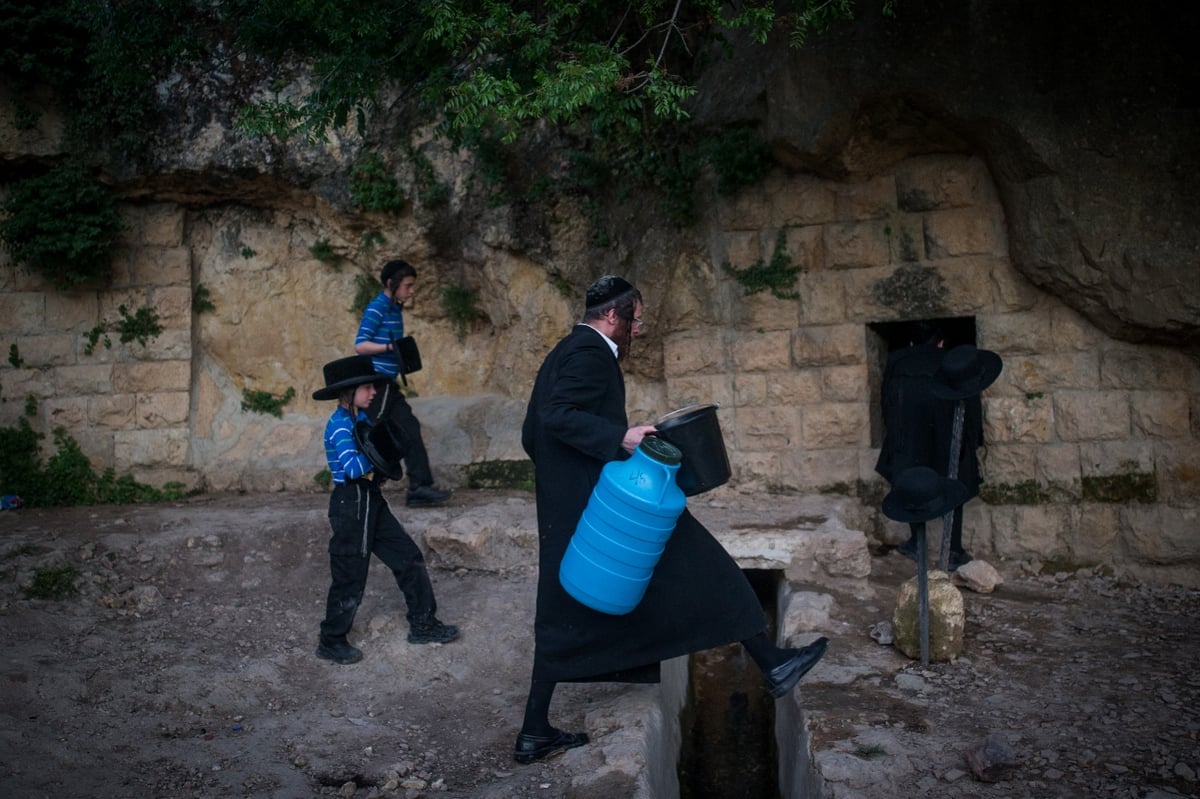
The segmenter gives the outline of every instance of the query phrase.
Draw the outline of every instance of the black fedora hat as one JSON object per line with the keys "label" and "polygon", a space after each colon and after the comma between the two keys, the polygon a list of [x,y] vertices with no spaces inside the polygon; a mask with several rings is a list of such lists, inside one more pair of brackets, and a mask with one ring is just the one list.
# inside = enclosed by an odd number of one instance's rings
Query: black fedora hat
{"label": "black fedora hat", "polygon": [[903,470],[896,478],[891,490],[882,501],[882,509],[885,516],[899,522],[922,522],[937,518],[965,503],[968,498],[968,491],[965,485],[958,480],[942,477],[932,469],[921,465]]}
{"label": "black fedora hat", "polygon": [[963,344],[955,347],[946,353],[942,359],[930,389],[933,394],[941,399],[952,400],[964,399],[979,394],[996,380],[1002,369],[1002,360],[996,353],[986,350],[981,350],[970,344]]}
{"label": "black fedora hat", "polygon": [[342,390],[383,379],[383,376],[375,372],[371,357],[367,355],[356,355],[334,360],[324,365],[323,370],[326,386],[312,393],[313,400],[323,400],[336,399]]}

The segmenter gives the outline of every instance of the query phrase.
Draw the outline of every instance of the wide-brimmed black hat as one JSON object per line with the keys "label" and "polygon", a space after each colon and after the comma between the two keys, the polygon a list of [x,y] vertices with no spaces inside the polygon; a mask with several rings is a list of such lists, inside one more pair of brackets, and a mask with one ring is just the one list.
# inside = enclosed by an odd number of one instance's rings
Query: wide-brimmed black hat
{"label": "wide-brimmed black hat", "polygon": [[906,469],[899,473],[882,503],[882,509],[885,516],[899,522],[925,522],[942,516],[966,502],[968,498],[968,491],[965,485],[958,480],[942,477],[933,469],[923,466],[914,466]]}
{"label": "wide-brimmed black hat", "polygon": [[986,350],[981,350],[970,344],[964,344],[953,348],[944,355],[930,389],[933,394],[941,399],[952,400],[965,399],[979,394],[996,380],[1002,369],[1002,360],[996,353]]}
{"label": "wide-brimmed black hat", "polygon": [[371,356],[366,355],[356,355],[334,360],[324,365],[323,370],[326,386],[312,393],[313,400],[323,400],[336,399],[342,390],[378,380],[384,377],[375,372]]}

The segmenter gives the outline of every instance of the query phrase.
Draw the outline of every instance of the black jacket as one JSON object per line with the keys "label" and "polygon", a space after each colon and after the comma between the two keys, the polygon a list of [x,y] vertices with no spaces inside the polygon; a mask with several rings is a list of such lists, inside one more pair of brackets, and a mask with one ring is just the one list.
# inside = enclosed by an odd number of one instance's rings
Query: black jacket
{"label": "black jacket", "polygon": [[522,443],[535,465],[539,544],[539,570],[533,679],[551,681],[657,681],[661,660],[752,637],[767,626],[760,602],[739,567],[710,533],[685,510],[668,542],[641,603],[628,615],[614,616],[589,609],[565,592],[558,580],[559,565],[605,462],[626,456],[620,446],[627,428],[624,382],[618,362],[601,335],[591,328],[580,324],[549,353],[538,373],[523,425]]}

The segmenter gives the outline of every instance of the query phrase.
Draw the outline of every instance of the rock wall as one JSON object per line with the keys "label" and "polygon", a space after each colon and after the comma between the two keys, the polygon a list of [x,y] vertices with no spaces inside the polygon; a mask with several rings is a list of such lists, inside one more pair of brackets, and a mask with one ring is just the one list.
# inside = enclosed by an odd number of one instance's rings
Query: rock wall
{"label": "rock wall", "polygon": [[[1196,128],[1182,123],[1162,129],[1158,150],[1145,146],[1152,114],[1141,96],[1137,113],[1116,121],[1100,101],[1062,117],[1050,113],[1071,86],[1024,91],[1046,77],[1019,57],[1073,48],[1076,34],[1065,30],[986,69],[974,45],[1023,42],[1004,3],[971,4],[971,14],[935,3],[947,16],[906,17],[898,32],[873,19],[806,51],[744,51],[708,80],[696,118],[711,125],[757,121],[769,132],[779,165],[761,185],[728,199],[702,186],[700,224],[683,232],[662,224],[638,201],[610,212],[620,234],[613,247],[592,246],[587,215],[566,199],[534,219],[523,206],[490,206],[474,183],[472,159],[415,133],[452,196],[443,210],[414,207],[398,217],[363,215],[348,206],[345,173],[363,142],[349,135],[319,147],[282,150],[239,138],[218,101],[207,124],[190,91],[220,97],[222,86],[173,84],[167,100],[188,112],[162,135],[153,170],[111,175],[126,197],[127,230],[111,288],[57,293],[0,256],[0,345],[17,344],[22,364],[0,363],[0,425],[11,425],[32,406],[39,431],[65,426],[96,463],[156,484],[174,480],[202,490],[317,490],[313,477],[323,466],[319,434],[331,406],[311,400],[323,362],[350,353],[357,318],[350,310],[358,275],[373,276],[387,257],[408,257],[422,273],[407,323],[420,342],[425,368],[410,379],[437,475],[459,485],[471,464],[522,461],[517,433],[529,387],[543,354],[576,318],[583,286],[602,272],[622,272],[643,287],[649,324],[628,367],[630,421],[645,421],[692,402],[717,402],[734,470],[733,490],[774,497],[820,492],[857,497],[872,535],[887,542],[904,533],[875,513],[885,487],[872,470],[881,436],[876,397],[890,323],[917,318],[955,319],[961,334],[1004,357],[1005,371],[985,395],[984,495],[967,506],[967,546],[982,555],[1050,563],[1108,563],[1145,577],[1199,584],[1200,374],[1193,346],[1200,319],[1191,206],[1195,171],[1178,171]],[[131,343],[85,355],[83,335],[122,305],[156,307],[166,330],[146,347]],[[49,113],[35,130],[20,130],[0,114],[0,192],[21,164],[54,159],[61,128]],[[771,259],[780,240],[799,272],[796,300],[748,294],[726,268]],[[482,314],[461,338],[438,301],[439,289],[454,284],[476,289]],[[246,390],[280,395],[296,392],[279,418],[242,409]],[[312,254],[320,240],[344,256],[333,265]],[[1147,216],[1153,224],[1115,223],[1113,213]],[[411,180],[412,166],[399,157],[392,164],[400,181]],[[1156,96],[1168,106],[1180,96],[1166,83]],[[381,247],[363,244],[372,229],[384,235]]]}

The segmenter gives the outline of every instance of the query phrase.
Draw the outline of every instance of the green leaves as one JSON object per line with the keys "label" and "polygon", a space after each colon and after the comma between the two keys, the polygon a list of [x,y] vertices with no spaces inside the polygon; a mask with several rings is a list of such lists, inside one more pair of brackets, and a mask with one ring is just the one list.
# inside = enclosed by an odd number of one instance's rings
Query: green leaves
{"label": "green leaves", "polygon": [[82,166],[74,162],[68,162],[41,175],[15,183],[2,208],[4,218],[0,220],[0,239],[11,252],[14,262],[23,264],[42,274],[58,287],[66,289],[93,280],[107,281],[111,274],[111,254],[122,226],[115,198],[109,190],[92,179]]}

